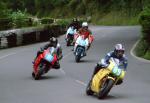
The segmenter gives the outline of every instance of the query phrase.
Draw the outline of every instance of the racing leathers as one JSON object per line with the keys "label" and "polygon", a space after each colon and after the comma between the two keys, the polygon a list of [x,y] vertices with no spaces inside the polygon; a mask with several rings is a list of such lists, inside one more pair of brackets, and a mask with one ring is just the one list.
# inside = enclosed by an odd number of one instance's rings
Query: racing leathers
{"label": "racing leathers", "polygon": [[[126,56],[124,53],[122,57],[118,57],[116,56],[114,51],[112,51],[108,53],[107,54],[105,57],[106,58],[101,59],[101,61],[97,63],[97,65],[95,67],[92,77],[97,73],[100,69],[105,68],[109,65],[109,62],[110,58],[115,58],[119,60],[119,67],[125,71],[127,71],[127,69],[128,61]],[[117,84],[120,84],[124,81],[121,80],[119,80]]]}

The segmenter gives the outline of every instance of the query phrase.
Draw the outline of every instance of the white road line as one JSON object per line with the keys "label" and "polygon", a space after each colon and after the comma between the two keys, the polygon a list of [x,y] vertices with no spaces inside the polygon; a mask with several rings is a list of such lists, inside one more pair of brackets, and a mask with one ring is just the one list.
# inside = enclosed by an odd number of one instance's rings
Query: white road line
{"label": "white road line", "polygon": [[[73,52],[70,52],[64,56],[62,60],[71,54]],[[66,72],[62,69],[64,68],[60,68],[60,70],[65,76],[66,74]]]}
{"label": "white road line", "polygon": [[70,55],[72,52],[70,52],[64,56],[63,59]]}
{"label": "white road line", "polygon": [[60,70],[62,73],[62,74],[66,75],[66,73],[61,67]]}
{"label": "white road line", "polygon": [[[20,51],[15,53],[11,53],[0,57],[0,60],[12,55],[14,55],[20,52],[23,52],[28,49],[24,49],[26,50],[22,50]],[[76,82],[84,86],[88,85],[87,84],[79,80],[75,80]],[[65,75],[66,75],[66,73],[61,67],[60,69],[61,73]],[[72,52],[70,52],[63,57],[64,58],[65,58],[69,56]]]}
{"label": "white road line", "polygon": [[15,53],[11,53],[0,57],[0,59],[3,59],[9,56],[17,54]]}
{"label": "white road line", "polygon": [[[76,82],[84,86],[88,85],[87,84],[79,80],[75,80]],[[61,67],[60,70],[65,76],[66,74],[66,73]],[[69,52],[68,54],[63,57],[63,59],[69,56],[72,52]]]}
{"label": "white road line", "polygon": [[14,55],[18,53],[23,52],[29,49],[24,49],[22,50],[8,54],[6,55],[0,56],[0,60],[12,55]]}
{"label": "white road line", "polygon": [[88,85],[87,84],[79,80],[75,80],[76,82],[84,86]]}
{"label": "white road line", "polygon": [[145,62],[150,63],[150,60],[147,60],[143,58],[137,57],[133,52],[136,46],[139,42],[141,40],[138,40],[133,46],[130,52],[131,55],[135,58],[143,62]]}

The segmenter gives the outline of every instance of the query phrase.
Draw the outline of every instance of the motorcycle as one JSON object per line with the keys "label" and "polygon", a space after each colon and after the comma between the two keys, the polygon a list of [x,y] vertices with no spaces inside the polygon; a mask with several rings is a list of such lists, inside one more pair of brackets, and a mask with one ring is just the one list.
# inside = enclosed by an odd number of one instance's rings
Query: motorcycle
{"label": "motorcycle", "polygon": [[68,34],[66,40],[66,46],[69,46],[74,45],[74,35],[72,35]]}
{"label": "motorcycle", "polygon": [[83,37],[81,37],[80,36],[78,41],[77,39],[78,43],[77,41],[75,45],[77,45],[75,50],[74,53],[75,57],[75,61],[78,63],[82,57],[86,56],[86,47],[88,43],[85,41],[87,40],[79,39]]}
{"label": "motorcycle", "polygon": [[60,68],[60,66],[57,56],[57,54],[53,53],[55,54],[51,54],[50,52],[50,48],[46,49],[48,50],[44,50],[44,52],[40,54],[39,55],[35,60],[33,66],[33,68],[32,77],[36,80],[40,79],[41,76],[46,73],[51,69],[53,68],[58,69]]}
{"label": "motorcycle", "polygon": [[109,60],[110,64],[109,63],[108,67],[100,69],[93,77],[92,79],[87,86],[86,90],[86,94],[89,95],[91,95],[96,94],[100,100],[101,99],[102,99],[106,97],[114,85],[117,85],[117,83],[121,78],[121,80],[123,79],[125,75],[125,71],[119,68],[119,64],[118,61],[120,60],[114,60],[116,59],[112,58]]}

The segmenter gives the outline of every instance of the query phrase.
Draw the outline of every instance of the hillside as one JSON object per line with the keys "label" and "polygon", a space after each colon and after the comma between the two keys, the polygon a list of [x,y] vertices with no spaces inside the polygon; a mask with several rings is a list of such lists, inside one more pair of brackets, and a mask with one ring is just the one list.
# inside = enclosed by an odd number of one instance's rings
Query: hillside
{"label": "hillside", "polygon": [[0,17],[3,18],[9,16],[7,15],[15,11],[20,10],[27,13],[28,14],[40,17],[53,17],[57,18],[82,17],[88,16],[92,18],[92,22],[97,24],[106,25],[131,25],[138,24],[138,15],[143,9],[150,1],[148,0],[1,0],[0,5],[0,13],[1,13]]}

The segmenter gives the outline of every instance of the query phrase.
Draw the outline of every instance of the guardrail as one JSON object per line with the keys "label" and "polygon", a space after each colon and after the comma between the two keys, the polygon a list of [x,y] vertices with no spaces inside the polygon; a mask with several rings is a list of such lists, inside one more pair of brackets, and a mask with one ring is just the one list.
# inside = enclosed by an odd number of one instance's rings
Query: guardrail
{"label": "guardrail", "polygon": [[0,31],[0,49],[5,48],[13,47],[17,46],[30,44],[32,43],[41,42],[49,40],[49,38],[53,36],[57,37],[63,34],[64,34],[66,29],[63,27],[59,25],[42,25],[44,26],[37,27],[33,27],[18,29],[9,30],[5,31]]}

